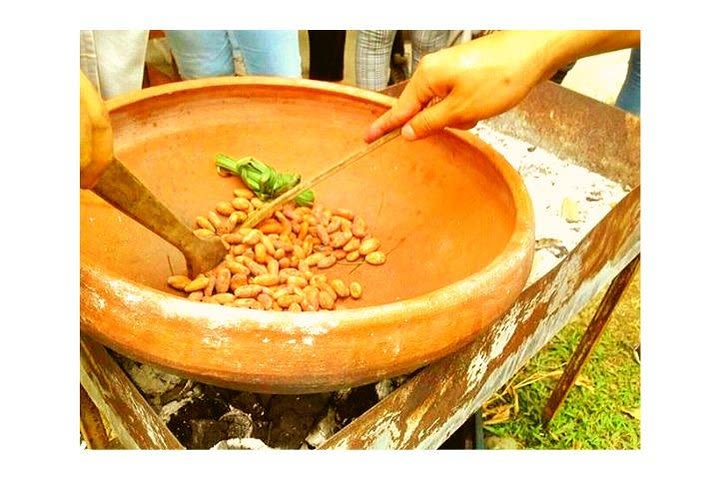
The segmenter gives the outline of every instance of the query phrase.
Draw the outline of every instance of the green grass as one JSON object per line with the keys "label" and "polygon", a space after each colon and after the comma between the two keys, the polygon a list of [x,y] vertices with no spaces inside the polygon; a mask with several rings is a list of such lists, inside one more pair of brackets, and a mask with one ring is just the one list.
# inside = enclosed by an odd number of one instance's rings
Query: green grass
{"label": "green grass", "polygon": [[[524,448],[539,449],[640,449],[640,421],[627,412],[640,413],[640,366],[633,357],[633,349],[640,341],[640,273],[639,268],[614,311],[599,341],[580,372],[579,382],[572,388],[548,428],[542,426],[541,413],[558,379],[558,375],[543,378],[516,389],[519,410],[512,414],[510,420],[485,426],[485,437],[493,435],[512,438]],[[563,368],[580,340],[602,297],[604,290],[519,372],[509,384],[518,385],[522,382]],[[486,408],[512,402],[512,395],[507,393]]]}

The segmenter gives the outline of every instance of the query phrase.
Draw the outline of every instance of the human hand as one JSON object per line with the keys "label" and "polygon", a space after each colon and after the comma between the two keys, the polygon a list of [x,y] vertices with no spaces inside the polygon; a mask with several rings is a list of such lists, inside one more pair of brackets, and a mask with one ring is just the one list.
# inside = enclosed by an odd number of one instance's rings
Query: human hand
{"label": "human hand", "polygon": [[538,82],[548,78],[561,67],[582,56],[600,53],[639,44],[639,31],[499,31],[485,37],[425,56],[394,106],[375,121],[366,132],[365,141],[370,142],[390,131],[403,126],[402,135],[409,140],[419,139],[441,130],[445,127],[470,128],[478,121],[505,112],[520,102]]}
{"label": "human hand", "polygon": [[112,132],[109,115],[104,102],[89,79],[80,71],[80,183],[82,188],[92,188],[112,159],[113,153],[113,147]]}
{"label": "human hand", "polygon": [[488,36],[425,56],[395,105],[375,121],[366,133],[365,140],[370,142],[389,131],[404,125],[402,132],[404,137],[410,140],[422,138],[439,131],[445,127],[471,128],[478,120],[500,114],[520,102],[541,78],[542,70],[533,63],[536,51],[527,44],[522,45],[518,38],[509,37],[501,31]]}

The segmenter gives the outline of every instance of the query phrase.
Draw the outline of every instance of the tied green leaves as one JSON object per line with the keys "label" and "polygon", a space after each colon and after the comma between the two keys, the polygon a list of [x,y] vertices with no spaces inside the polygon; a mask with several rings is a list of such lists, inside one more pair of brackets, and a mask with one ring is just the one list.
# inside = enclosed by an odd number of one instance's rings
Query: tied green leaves
{"label": "tied green leaves", "polygon": [[[215,161],[217,167],[241,178],[247,187],[251,189],[261,200],[266,201],[273,199],[300,183],[301,177],[297,174],[281,173],[251,156],[235,159],[223,154],[217,154]],[[296,204],[300,206],[312,206],[314,199],[314,194],[312,190],[304,190],[295,199]]]}
{"label": "tied green leaves", "polygon": [[295,201],[298,206],[312,207],[314,200],[314,192],[311,190],[305,190],[299,194],[295,197]]}

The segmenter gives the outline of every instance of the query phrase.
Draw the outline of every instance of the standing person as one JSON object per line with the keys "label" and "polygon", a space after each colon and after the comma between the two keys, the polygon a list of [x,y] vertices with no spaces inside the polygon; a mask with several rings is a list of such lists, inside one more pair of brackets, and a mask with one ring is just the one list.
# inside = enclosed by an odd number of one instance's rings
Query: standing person
{"label": "standing person", "polygon": [[403,82],[409,78],[408,63],[405,53],[402,30],[398,30],[393,41],[391,52],[390,69],[390,78],[388,84],[388,86]]}
{"label": "standing person", "polygon": [[127,92],[142,89],[145,65],[145,58],[149,34],[149,30],[80,30],[80,68],[105,100]]}
{"label": "standing person", "polygon": [[626,78],[617,98],[616,102],[616,106],[640,116],[640,65],[641,57],[640,46],[632,49],[628,64],[628,69]]}
{"label": "standing person", "polygon": [[240,74],[290,77],[301,78],[301,61],[298,34],[297,30],[166,30],[166,34],[181,77],[185,79],[189,79]]}
{"label": "standing person", "polygon": [[339,82],[343,80],[344,76],[344,53],[346,37],[346,30],[308,30],[309,44],[309,79],[335,82]]}
{"label": "standing person", "polygon": [[[398,30],[360,30],[357,37],[356,54],[356,74],[358,86],[365,89],[378,90],[387,87],[390,76],[390,59],[393,41]],[[411,72],[415,71],[421,58],[427,55],[447,46],[449,31],[445,30],[411,30],[410,34],[412,49],[412,65]]]}
{"label": "standing person", "polygon": [[[579,58],[640,45],[640,31],[501,31],[427,56],[422,61],[394,106],[373,122],[366,132],[365,139],[368,143],[396,128],[402,127],[402,136],[409,140],[424,138],[447,127],[470,129],[480,120],[503,113],[521,102],[536,84],[551,77],[560,68]],[[639,67],[639,53],[636,58]]]}

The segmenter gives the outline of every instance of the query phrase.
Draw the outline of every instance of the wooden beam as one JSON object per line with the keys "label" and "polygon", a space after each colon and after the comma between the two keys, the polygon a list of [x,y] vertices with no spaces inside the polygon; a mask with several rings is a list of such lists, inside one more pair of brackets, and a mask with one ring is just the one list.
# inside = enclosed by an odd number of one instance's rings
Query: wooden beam
{"label": "wooden beam", "polygon": [[84,388],[80,385],[80,430],[82,438],[90,449],[109,449],[113,448],[108,434],[99,411],[88,395]]}
{"label": "wooden beam", "polygon": [[81,385],[85,389],[102,416],[106,418],[115,432],[122,447],[128,449],[180,449],[184,448],[161,420],[120,367],[101,344],[81,335],[80,354],[80,371]]}
{"label": "wooden beam", "polygon": [[640,257],[638,254],[613,280],[602,300],[578,345],[575,349],[559,380],[549,398],[542,415],[544,424],[547,425],[555,415],[564,401],[569,391],[574,384],[583,366],[592,352],[607,324],[615,307],[633,276],[639,263]]}

